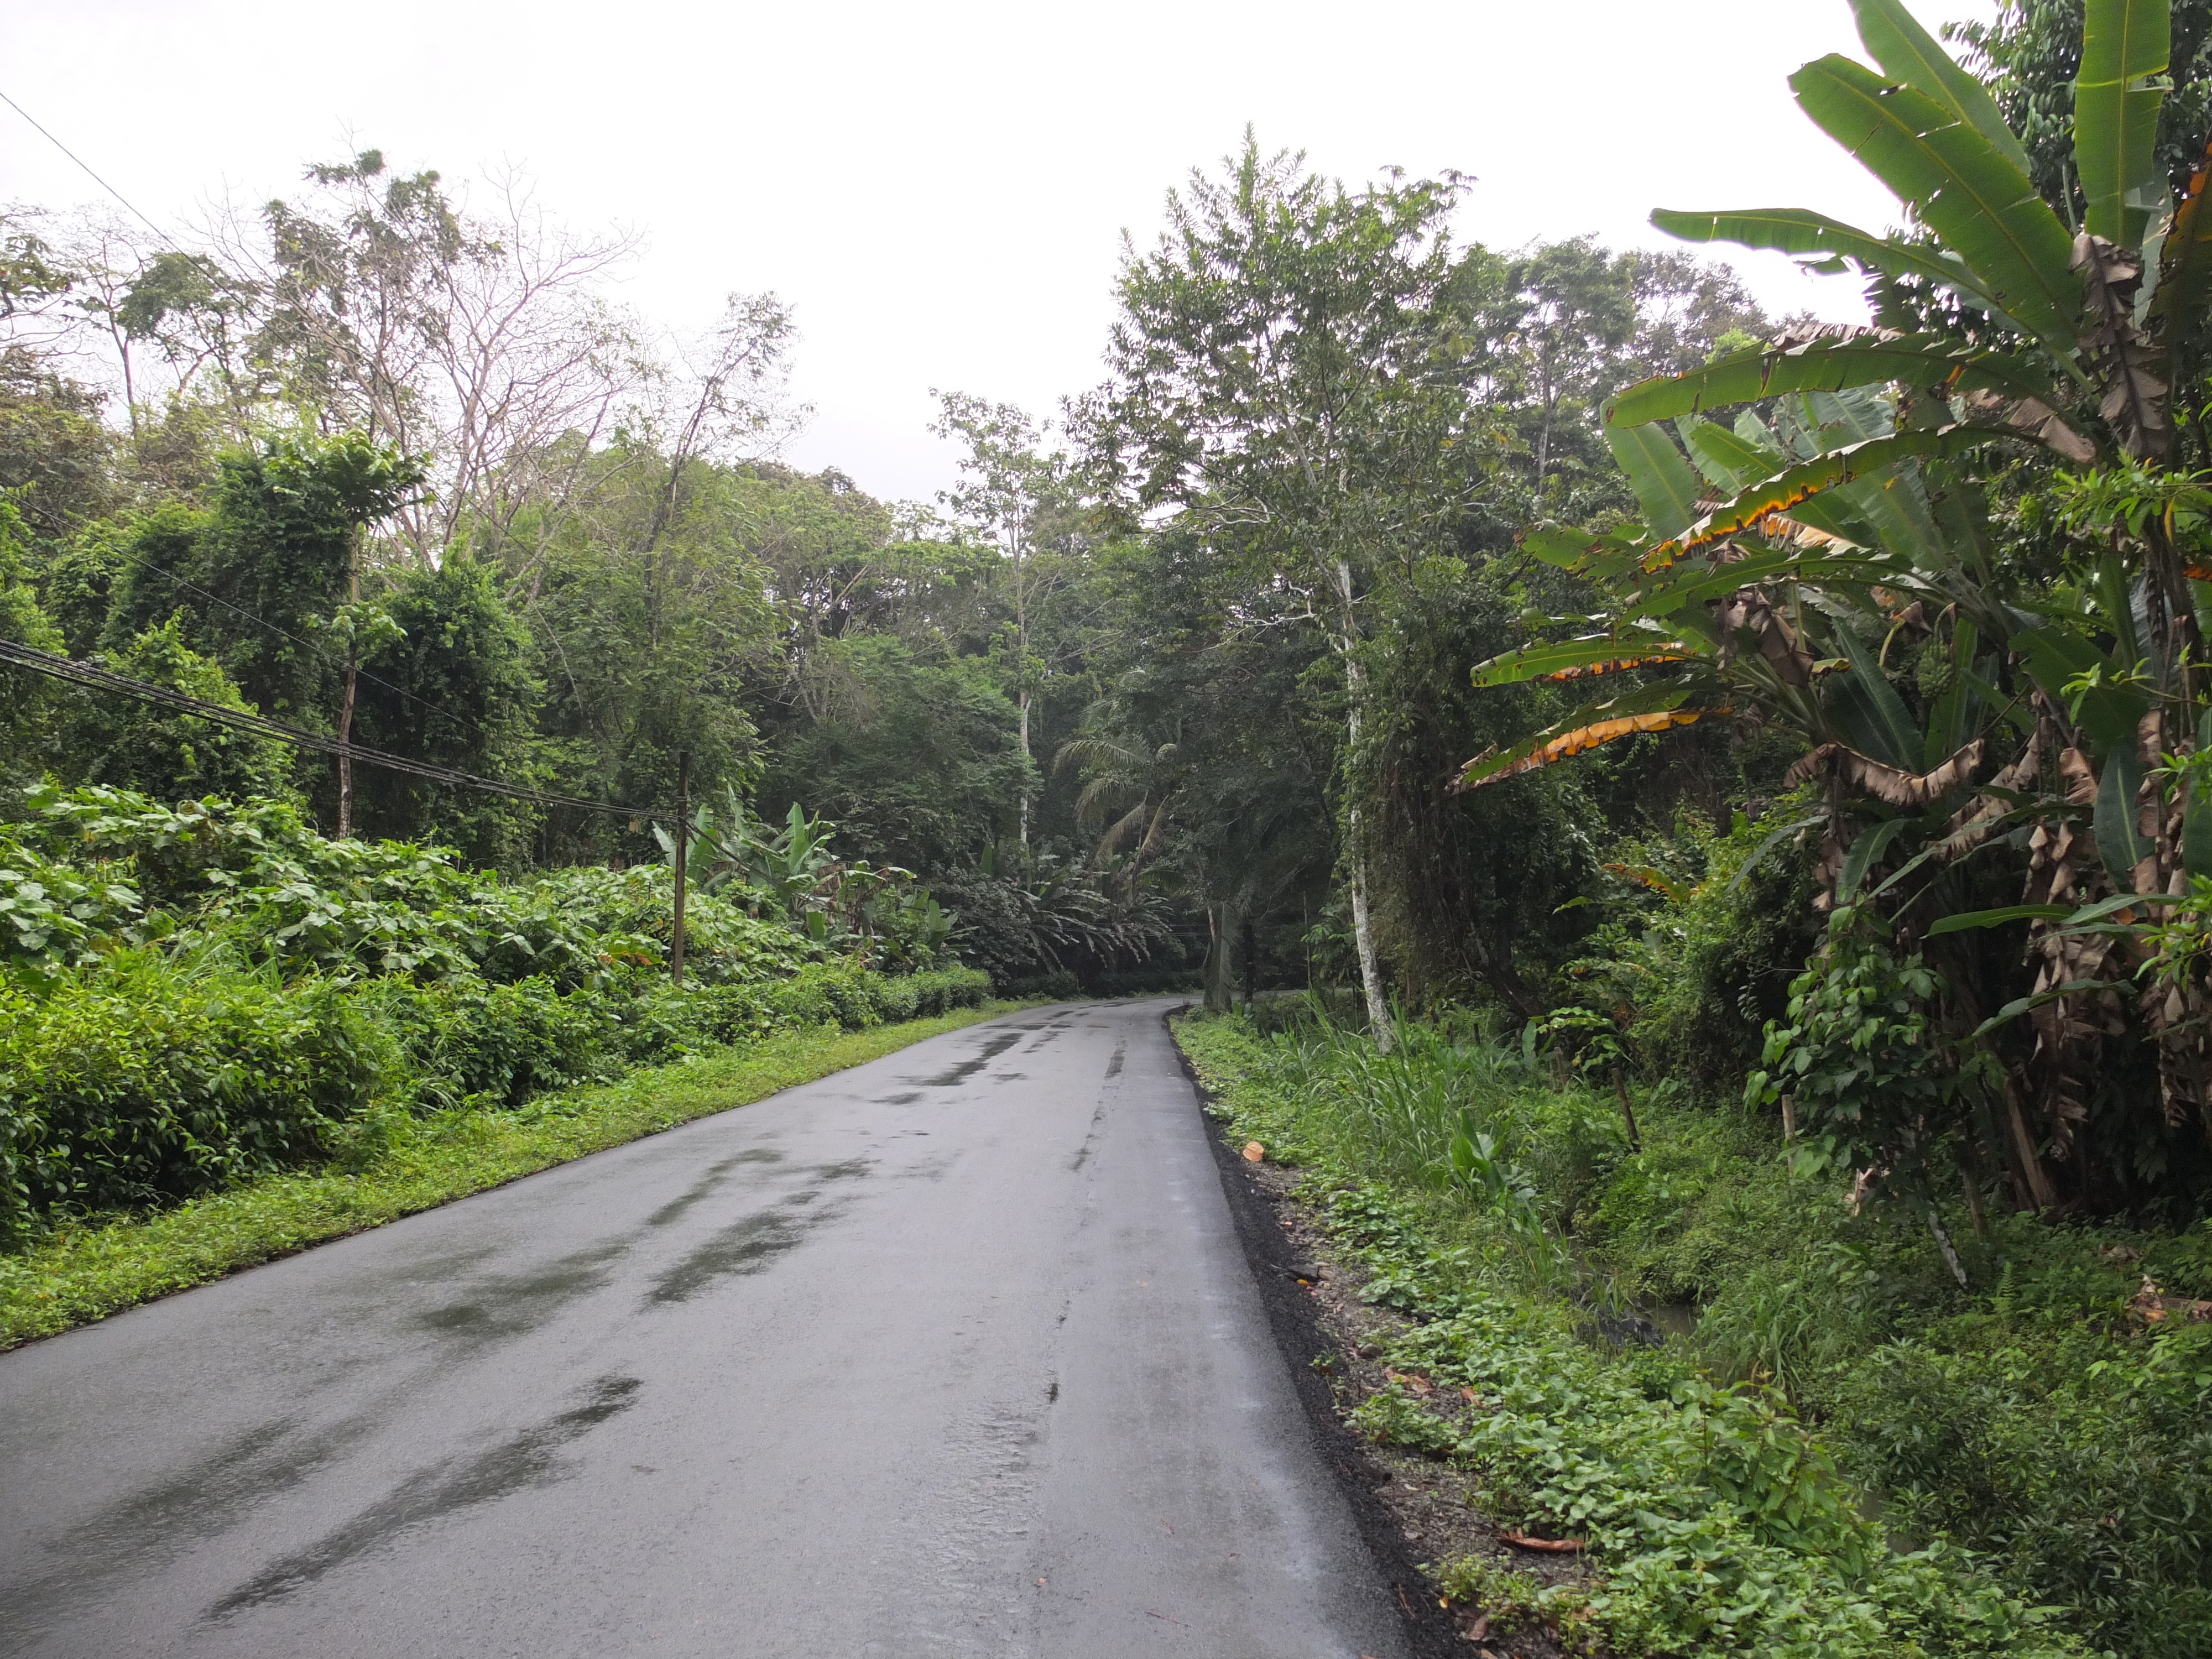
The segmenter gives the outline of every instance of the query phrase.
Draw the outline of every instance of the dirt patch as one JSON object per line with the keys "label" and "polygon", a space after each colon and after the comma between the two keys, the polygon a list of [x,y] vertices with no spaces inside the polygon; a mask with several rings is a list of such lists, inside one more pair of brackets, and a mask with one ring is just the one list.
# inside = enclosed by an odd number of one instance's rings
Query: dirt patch
{"label": "dirt patch", "polygon": [[[1423,1659],[1488,1655],[1493,1659],[1564,1659],[1570,1651],[1542,1625],[1463,1606],[1444,1607],[1431,1566],[1473,1555],[1550,1584],[1581,1575],[1578,1557],[1516,1547],[1500,1536],[1509,1531],[1481,1511],[1477,1476],[1442,1459],[1373,1443],[1348,1426],[1350,1414],[1370,1396],[1395,1386],[1448,1420],[1480,1409],[1480,1404],[1418,1374],[1385,1367],[1381,1352],[1409,1322],[1405,1316],[1361,1299],[1365,1274],[1333,1249],[1316,1213],[1291,1195],[1300,1171],[1244,1157],[1244,1145],[1208,1113],[1208,1138],[1233,1218],[1271,1323],[1325,1459],[1337,1474],[1362,1534],[1403,1615],[1409,1648]],[[1178,1047],[1183,1068],[1203,1102],[1213,1099]]]}

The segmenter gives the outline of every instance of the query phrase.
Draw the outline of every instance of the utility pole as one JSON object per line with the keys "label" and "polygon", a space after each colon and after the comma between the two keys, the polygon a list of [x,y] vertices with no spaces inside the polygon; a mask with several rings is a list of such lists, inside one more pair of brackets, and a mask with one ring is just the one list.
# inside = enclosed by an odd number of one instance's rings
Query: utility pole
{"label": "utility pole", "polygon": [[674,836],[675,880],[673,903],[673,935],[671,959],[672,984],[682,986],[684,956],[684,918],[686,891],[688,887],[689,750],[678,750],[678,767],[677,817]]}

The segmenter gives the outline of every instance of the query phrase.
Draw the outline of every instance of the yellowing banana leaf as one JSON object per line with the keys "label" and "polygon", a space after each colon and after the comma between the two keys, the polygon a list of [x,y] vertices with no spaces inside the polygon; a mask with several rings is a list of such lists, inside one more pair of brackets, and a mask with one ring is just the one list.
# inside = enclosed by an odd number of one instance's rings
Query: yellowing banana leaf
{"label": "yellowing banana leaf", "polygon": [[1869,52],[1887,76],[1923,93],[1969,123],[2025,173],[2030,169],[2027,155],[1980,81],[1958,64],[1898,0],[1851,0],[1859,33]]}
{"label": "yellowing banana leaf", "polygon": [[1606,428],[1605,438],[1642,507],[1645,521],[1660,536],[1678,536],[1692,523],[1701,493],[1696,476],[1671,440],[1656,428]]}
{"label": "yellowing banana leaf", "polygon": [[1601,865],[1604,870],[1625,881],[1635,883],[1658,892],[1673,902],[1682,902],[1689,898],[1692,890],[1691,884],[1673,879],[1653,866],[1609,862]]}
{"label": "yellowing banana leaf", "polygon": [[2128,250],[2141,247],[2154,205],[2163,191],[2155,157],[2157,128],[2170,51],[2170,0],[2087,0],[2080,70],[2075,86],[2074,158],[2087,202],[2085,229]]}
{"label": "yellowing banana leaf", "polygon": [[1840,390],[1899,381],[1956,396],[1975,390],[1994,391],[2013,399],[2052,403],[2057,397],[2047,380],[2024,361],[1933,336],[1902,336],[1891,339],[1820,339],[1778,349],[1765,348],[1740,352],[1684,374],[1647,380],[1627,388],[1607,405],[1602,416],[1608,426],[1631,426],[1788,392]]}
{"label": "yellowing banana leaf", "polygon": [[1660,570],[1686,555],[1722,538],[1757,527],[1772,514],[1787,513],[1836,486],[1876,473],[1907,459],[1942,457],[1962,453],[1998,434],[1982,428],[1954,426],[1932,429],[1915,429],[1849,446],[1800,464],[1764,481],[1685,528],[1680,533],[1651,550],[1642,563],[1646,573]]}
{"label": "yellowing banana leaf", "polygon": [[1697,212],[1661,209],[1649,216],[1652,225],[1683,240],[1696,242],[1729,241],[1753,248],[1783,252],[1795,256],[1821,255],[1807,262],[1810,269],[1832,273],[1842,271],[1844,259],[1891,276],[1918,276],[1948,287],[1970,303],[2006,322],[2012,322],[1995,294],[1957,257],[1934,247],[1874,234],[1807,209],[1771,209]]}
{"label": "yellowing banana leaf", "polygon": [[1482,688],[1537,680],[1564,681],[1640,667],[1680,662],[1705,652],[1683,641],[1656,638],[1649,643],[1601,634],[1565,641],[1530,646],[1502,653],[1476,665],[1472,672],[1474,687]]}
{"label": "yellowing banana leaf", "polygon": [[2149,313],[2160,325],[2160,343],[2171,362],[2191,347],[2212,305],[2212,210],[2208,210],[2204,200],[2212,185],[2212,137],[2203,152],[2161,249],[2161,276]]}
{"label": "yellowing banana leaf", "polygon": [[2078,285],[2069,271],[2072,237],[2020,169],[1970,125],[1922,92],[1888,82],[1850,59],[1832,54],[1805,65],[1790,83],[1808,115],[1895,193],[1966,264],[2007,313],[2060,349],[2071,352],[2080,303]]}
{"label": "yellowing banana leaf", "polygon": [[1726,707],[1681,707],[1692,693],[1686,685],[1647,688],[1586,705],[1570,716],[1507,748],[1492,748],[1467,763],[1451,788],[1457,792],[1480,787],[1551,764],[1571,756],[1638,732],[1662,731],[1733,711]]}

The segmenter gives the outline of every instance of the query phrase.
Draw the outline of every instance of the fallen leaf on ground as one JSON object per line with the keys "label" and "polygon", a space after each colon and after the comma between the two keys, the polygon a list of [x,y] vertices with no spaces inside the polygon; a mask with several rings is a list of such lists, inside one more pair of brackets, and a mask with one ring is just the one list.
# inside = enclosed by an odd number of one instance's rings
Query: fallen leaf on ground
{"label": "fallen leaf on ground", "polygon": [[1553,1540],[1541,1539],[1502,1529],[1497,1535],[1504,1541],[1521,1548],[1558,1553],[1577,1552],[1588,1548],[1587,1540],[1577,1539]]}
{"label": "fallen leaf on ground", "polygon": [[2130,1304],[2130,1310],[2147,1322],[2162,1322],[2172,1315],[2179,1315],[2185,1320],[2197,1322],[2212,1319],[2212,1302],[2166,1295],[2152,1278],[2147,1274],[2142,1277],[2140,1290]]}

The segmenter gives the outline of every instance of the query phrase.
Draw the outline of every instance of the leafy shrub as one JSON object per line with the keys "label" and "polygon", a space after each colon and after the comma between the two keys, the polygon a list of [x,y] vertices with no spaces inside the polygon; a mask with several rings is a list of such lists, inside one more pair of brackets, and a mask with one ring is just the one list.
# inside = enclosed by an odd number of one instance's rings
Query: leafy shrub
{"label": "leafy shrub", "polygon": [[428,1104],[514,1106],[544,1091],[605,1079],[624,1068],[619,1048],[619,1004],[589,988],[563,992],[549,978],[538,976],[502,984],[467,975],[428,986],[397,983],[372,988],[364,999],[399,1036],[421,1098]]}
{"label": "leafy shrub", "polygon": [[957,968],[890,978],[710,894],[694,894],[687,911],[687,984],[670,986],[663,961],[672,920],[667,869],[570,869],[516,883],[456,868],[448,852],[404,843],[325,841],[283,802],[186,802],[172,809],[117,789],[33,790],[33,815],[0,848],[0,1228],[19,1232],[43,1214],[171,1200],[325,1150],[330,1128],[380,1096],[383,1112],[517,1106],[538,1096],[792,1026],[860,1027],[941,1013],[989,995],[988,975]]}
{"label": "leafy shrub", "polygon": [[390,1043],[334,984],[314,981],[288,987],[210,958],[175,962],[145,949],[118,952],[95,969],[66,974],[42,997],[15,988],[0,990],[0,1224],[18,1232],[33,1212],[135,1206],[191,1195],[249,1174],[306,1161],[322,1152],[329,1130],[366,1104],[395,1066]]}
{"label": "leafy shrub", "polygon": [[48,860],[17,844],[0,839],[0,968],[38,981],[64,967],[96,962],[102,945],[143,940],[143,901],[128,884],[100,872],[89,873]]}

